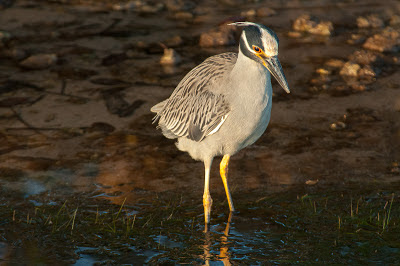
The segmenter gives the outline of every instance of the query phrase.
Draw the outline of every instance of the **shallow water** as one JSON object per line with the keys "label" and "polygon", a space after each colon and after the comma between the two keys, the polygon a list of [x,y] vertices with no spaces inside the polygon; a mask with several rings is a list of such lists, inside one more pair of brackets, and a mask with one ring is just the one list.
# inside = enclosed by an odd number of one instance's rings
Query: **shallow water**
{"label": "shallow water", "polygon": [[[298,1],[270,2],[268,6],[276,11],[276,15],[245,18],[267,25],[276,31],[280,39],[280,59],[292,92],[289,96],[274,83],[273,110],[270,124],[266,132],[255,144],[232,157],[229,180],[237,213],[230,216],[216,160],[211,173],[211,194],[214,200],[209,233],[204,233],[202,197],[203,189],[203,165],[176,149],[173,141],[165,139],[151,122],[150,107],[169,96],[184,74],[211,54],[237,50],[237,45],[207,48],[198,46],[200,35],[231,19],[244,19],[239,12],[267,7],[266,3],[239,1],[235,7],[224,1],[207,1],[177,8],[179,12],[167,5],[163,9],[146,13],[133,10],[117,11],[112,8],[117,1],[100,1],[95,4],[87,1],[19,1],[9,8],[0,8],[0,264],[184,264],[262,264],[347,263],[390,264],[400,260],[400,244],[396,237],[399,233],[400,125],[399,56],[395,50],[382,52],[368,50],[362,45],[370,36],[390,30],[399,31],[399,24],[393,22],[400,13],[398,2]],[[307,33],[293,33],[292,22],[305,12],[334,24],[332,36],[318,36]],[[28,56],[43,53],[57,53],[57,62],[45,68],[25,68],[21,61]],[[343,63],[357,61],[362,69],[370,67],[377,73],[375,77],[346,77],[342,75]],[[175,49],[182,57],[182,63],[173,67],[162,67],[159,62],[163,52],[160,42]],[[357,17],[378,14],[384,25],[374,28],[358,28]]]}

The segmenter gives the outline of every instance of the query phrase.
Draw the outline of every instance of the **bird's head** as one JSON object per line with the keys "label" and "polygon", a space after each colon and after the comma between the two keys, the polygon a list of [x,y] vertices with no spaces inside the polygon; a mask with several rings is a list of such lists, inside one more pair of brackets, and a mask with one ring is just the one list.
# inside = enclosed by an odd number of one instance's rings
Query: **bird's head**
{"label": "bird's head", "polygon": [[270,29],[262,25],[250,22],[236,22],[227,25],[244,26],[244,29],[241,35],[239,48],[242,53],[246,56],[255,61],[263,65],[275,78],[286,92],[290,94],[290,92],[286,78],[283,72],[282,67],[278,59],[278,52],[279,40],[276,34]]}

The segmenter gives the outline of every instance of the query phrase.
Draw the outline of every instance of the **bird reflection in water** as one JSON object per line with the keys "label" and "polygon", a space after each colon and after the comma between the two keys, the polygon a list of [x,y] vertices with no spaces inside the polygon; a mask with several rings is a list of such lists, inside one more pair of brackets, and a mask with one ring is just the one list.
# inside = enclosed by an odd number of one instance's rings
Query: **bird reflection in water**
{"label": "bird reflection in water", "polygon": [[[230,212],[226,226],[223,234],[220,238],[220,242],[222,246],[221,246],[219,255],[218,256],[218,260],[222,262],[223,262],[224,265],[231,265],[229,254],[229,243],[228,239],[230,230],[231,221],[232,221],[233,214],[234,213]],[[203,245],[205,265],[210,265],[210,261],[212,261],[211,251],[211,247],[213,243],[211,235],[211,232],[209,231],[208,224],[206,224],[205,227],[204,241],[204,245]]]}

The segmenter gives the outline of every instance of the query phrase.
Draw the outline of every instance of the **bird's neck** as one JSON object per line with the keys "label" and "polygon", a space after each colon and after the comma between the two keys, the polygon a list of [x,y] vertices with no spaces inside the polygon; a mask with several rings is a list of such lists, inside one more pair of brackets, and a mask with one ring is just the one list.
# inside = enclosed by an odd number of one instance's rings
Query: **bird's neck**
{"label": "bird's neck", "polygon": [[235,92],[244,97],[247,95],[257,96],[263,98],[268,98],[272,95],[271,76],[268,70],[264,66],[257,62],[249,58],[239,51],[237,61],[232,71],[230,76],[231,80],[240,91]]}

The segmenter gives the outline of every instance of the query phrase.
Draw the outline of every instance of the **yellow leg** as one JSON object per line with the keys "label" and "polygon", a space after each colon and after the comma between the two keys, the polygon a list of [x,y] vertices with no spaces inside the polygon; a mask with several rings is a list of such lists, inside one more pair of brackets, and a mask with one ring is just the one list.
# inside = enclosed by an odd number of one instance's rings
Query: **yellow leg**
{"label": "yellow leg", "polygon": [[210,216],[212,203],[212,199],[209,190],[210,170],[212,162],[212,160],[204,163],[205,167],[205,182],[203,198],[204,213],[205,221],[205,231],[208,231],[208,225],[210,221]]}
{"label": "yellow leg", "polygon": [[220,173],[222,180],[223,181],[229,206],[231,212],[235,211],[232,200],[227,178],[228,178],[228,166],[230,158],[230,155],[225,155],[221,161],[220,166]]}

